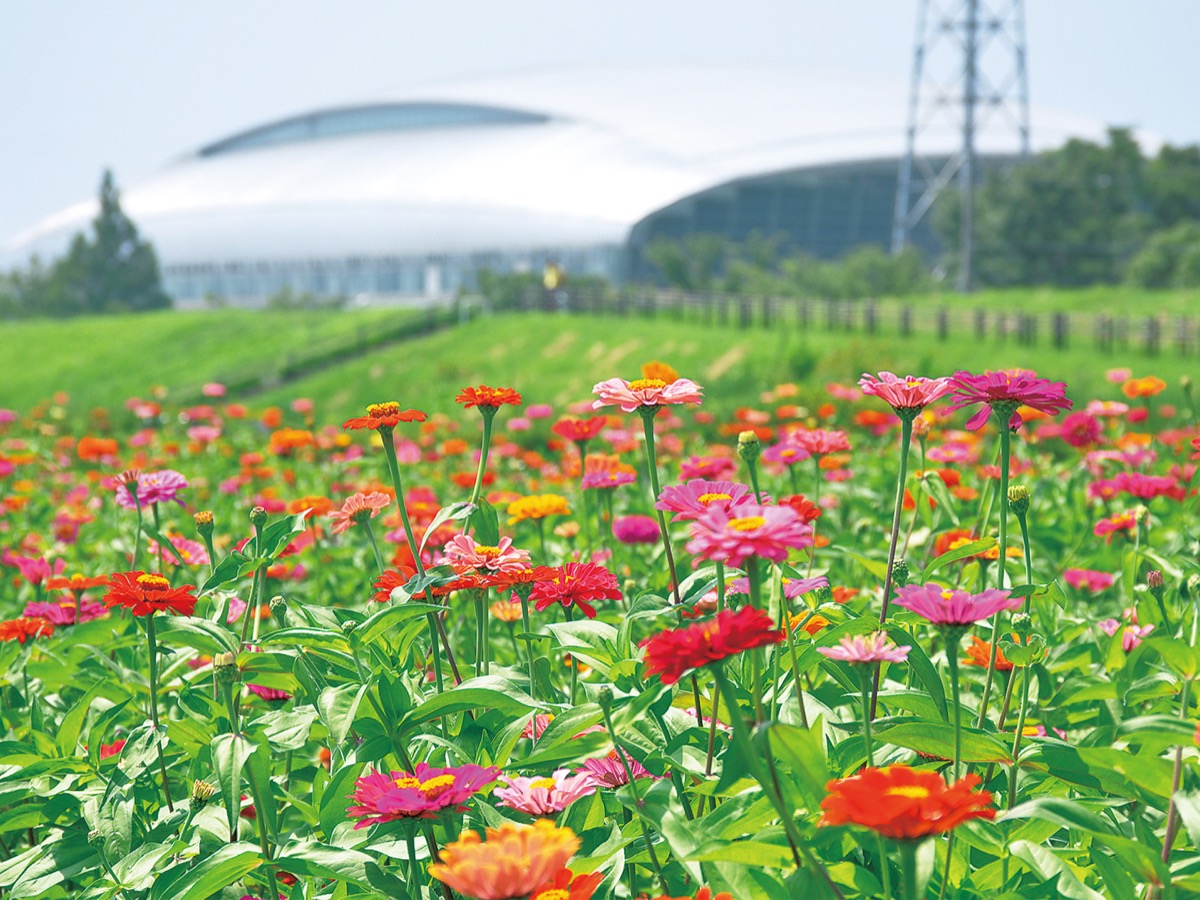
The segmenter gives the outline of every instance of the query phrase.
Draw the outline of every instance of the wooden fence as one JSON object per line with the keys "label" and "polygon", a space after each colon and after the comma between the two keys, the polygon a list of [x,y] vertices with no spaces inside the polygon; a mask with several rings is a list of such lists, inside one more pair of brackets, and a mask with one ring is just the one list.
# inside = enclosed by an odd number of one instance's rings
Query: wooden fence
{"label": "wooden fence", "polygon": [[696,321],[728,327],[793,327],[805,330],[905,337],[914,335],[933,336],[942,341],[967,338],[985,341],[1057,348],[1092,348],[1103,354],[1134,352],[1153,356],[1167,351],[1187,357],[1200,352],[1200,317],[1158,314],[1137,316],[1084,312],[1026,312],[968,305],[969,299],[953,306],[898,300],[826,300],[683,292],[663,289],[628,289],[620,291],[578,288],[552,291],[528,291],[522,298],[522,309]]}

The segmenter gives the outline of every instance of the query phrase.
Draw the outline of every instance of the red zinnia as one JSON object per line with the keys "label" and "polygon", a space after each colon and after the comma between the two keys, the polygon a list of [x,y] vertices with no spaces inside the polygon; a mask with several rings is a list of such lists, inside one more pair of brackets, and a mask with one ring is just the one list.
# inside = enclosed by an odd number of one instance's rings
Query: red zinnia
{"label": "red zinnia", "polygon": [[495,388],[484,385],[463,388],[455,399],[466,408],[479,407],[488,407],[495,408],[507,404],[516,406],[522,404],[522,397],[517,391],[511,388]]}
{"label": "red zinnia", "polygon": [[721,892],[714,895],[709,887],[705,886],[700,889],[693,897],[683,896],[673,898],[667,895],[659,895],[651,900],[733,900],[732,895],[726,892]]}
{"label": "red zinnia", "polygon": [[160,611],[169,611],[181,615],[192,615],[198,599],[190,592],[196,587],[190,584],[172,588],[166,578],[159,574],[135,571],[112,574],[110,589],[103,599],[108,608],[119,606],[129,609],[134,616],[150,615]]}
{"label": "red zinnia", "polygon": [[622,596],[617,584],[616,576],[604,567],[593,563],[577,563],[571,562],[552,570],[555,574],[552,579],[536,581],[531,595],[537,610],[541,611],[557,601],[565,607],[576,606],[589,618],[595,618],[596,612],[591,602],[601,599],[617,600]]}
{"label": "red zinnia", "polygon": [[34,617],[21,617],[15,619],[0,622],[0,641],[6,641],[16,640],[23,645],[29,640],[39,636],[48,636],[54,633],[55,626],[45,619]]}
{"label": "red zinnia", "polygon": [[855,776],[831,781],[826,785],[830,793],[822,802],[822,825],[858,824],[887,837],[898,840],[918,840],[948,831],[974,818],[994,819],[996,810],[988,807],[993,798],[989,792],[972,790],[981,782],[977,775],[968,775],[948,787],[940,774],[901,765],[879,768],[865,768]]}
{"label": "red zinnia", "polygon": [[596,872],[577,876],[569,869],[564,868],[552,879],[534,891],[530,896],[530,900],[589,900],[604,879],[604,872]]}
{"label": "red zinnia", "polygon": [[642,642],[645,651],[646,675],[659,675],[664,684],[674,684],[687,672],[721,660],[743,651],[783,641],[785,636],[782,630],[776,629],[768,614],[747,605],[736,612],[724,610],[711,620],[681,628],[665,631]]}
{"label": "red zinnia", "polygon": [[373,584],[375,591],[372,598],[378,602],[386,602],[390,600],[392,591],[405,585],[416,573],[414,568],[408,566],[400,565],[400,571],[392,569],[386,570],[377,577]]}
{"label": "red zinnia", "polygon": [[352,430],[393,428],[402,422],[423,422],[427,420],[427,414],[416,409],[403,410],[397,402],[390,401],[386,402],[367,405],[367,416],[350,418],[344,422],[342,428],[346,430]]}
{"label": "red zinnia", "polygon": [[606,416],[596,416],[584,419],[570,417],[561,419],[553,425],[551,430],[565,439],[578,443],[588,441],[599,435],[606,423]]}

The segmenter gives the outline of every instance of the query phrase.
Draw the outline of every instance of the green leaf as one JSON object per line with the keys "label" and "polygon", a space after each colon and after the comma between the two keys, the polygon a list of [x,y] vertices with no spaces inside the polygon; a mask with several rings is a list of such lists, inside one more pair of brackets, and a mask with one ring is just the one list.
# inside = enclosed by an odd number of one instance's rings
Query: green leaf
{"label": "green leaf", "polygon": [[909,646],[907,664],[926,690],[936,706],[943,720],[948,721],[949,715],[942,678],[919,641],[906,629],[896,624],[888,624],[885,631],[897,646]]}
{"label": "green leaf", "polygon": [[1023,841],[1014,841],[1009,846],[1010,852],[1028,866],[1038,878],[1047,883],[1057,878],[1058,896],[1070,900],[1105,900],[1104,896],[1082,883],[1064,860],[1060,859],[1052,850]]}
{"label": "green leaf", "polygon": [[321,796],[319,819],[322,833],[327,839],[331,836],[336,826],[346,821],[346,810],[351,804],[350,796],[353,791],[354,784],[360,774],[361,766],[353,765],[345,765],[338,769]]}
{"label": "green leaf", "polygon": [[[274,560],[285,549],[293,535],[303,532],[306,528],[306,512],[301,512],[271,523],[264,530],[255,552],[257,557],[261,559]],[[253,543],[246,546],[253,547]]]}
{"label": "green leaf", "polygon": [[338,745],[344,742],[353,724],[359,706],[368,689],[367,685],[351,684],[328,687],[323,690],[317,700],[317,709],[321,720],[328,730],[331,744]]}
{"label": "green leaf", "polygon": [[[954,725],[943,722],[913,721],[890,726],[880,727],[876,734],[878,742],[892,744],[946,759],[952,759],[954,750]],[[1010,749],[993,734],[964,726],[961,737],[961,759],[965,762],[995,762],[1008,764],[1012,762]]]}
{"label": "green leaf", "polygon": [[189,564],[185,561],[171,541],[151,525],[147,523],[143,523],[141,530],[148,537],[156,543],[158,547],[165,551],[175,559],[178,564],[186,569],[190,568]]}
{"label": "green leaf", "polygon": [[157,878],[150,892],[150,900],[207,900],[220,894],[222,889],[235,883],[261,865],[262,861],[258,848],[248,843],[233,843],[221,847],[193,866],[182,863],[166,871]]}
{"label": "green leaf", "polygon": [[[438,604],[421,603],[409,601],[402,603],[390,605],[374,613],[356,627],[354,633],[354,639],[365,645],[370,643],[376,638],[396,625],[413,617],[431,613],[438,614],[445,611],[445,607]],[[414,588],[412,592],[419,592],[422,588]]]}
{"label": "green leaf", "polygon": [[56,742],[59,751],[65,756],[73,756],[83,724],[92,703],[103,685],[103,682],[97,682],[81,697],[73,702],[71,708],[64,716],[59,726]]}
{"label": "green leaf", "polygon": [[423,552],[427,540],[434,534],[439,526],[447,521],[455,521],[465,519],[469,516],[474,508],[468,501],[462,501],[440,509],[426,529],[425,534],[420,543],[419,549]]}
{"label": "green leaf", "polygon": [[402,721],[401,728],[408,728],[453,713],[473,709],[499,710],[503,715],[515,715],[544,706],[519,690],[514,684],[494,675],[465,680],[462,684],[430,698],[412,708]]}
{"label": "green leaf", "polygon": [[988,536],[968,543],[947,552],[937,557],[928,564],[923,571],[921,577],[921,583],[928,582],[933,572],[946,565],[984,552],[997,545],[996,538]]}
{"label": "green leaf", "polygon": [[[390,889],[388,896],[403,895],[404,883],[393,876],[385,874],[371,856],[359,851],[332,846],[313,841],[289,843],[280,849],[275,859],[276,864],[283,870],[302,878],[330,879],[352,883],[365,888]],[[401,894],[392,894],[398,888]]]}
{"label": "green leaf", "polygon": [[825,786],[832,776],[825,756],[821,728],[816,723],[810,730],[777,723],[769,726],[768,731],[772,750],[781,761],[785,762],[796,777],[802,793],[814,809],[826,794]]}
{"label": "green leaf", "polygon": [[1096,834],[1110,835],[1114,833],[1112,827],[1100,816],[1076,802],[1062,797],[1044,796],[1024,802],[997,817],[996,822],[1027,819],[1042,819],[1055,822],[1067,828],[1072,828]]}
{"label": "green leaf", "polygon": [[192,617],[160,616],[157,625],[159,637],[163,643],[180,643],[210,655],[221,652],[238,653],[240,648],[238,642],[230,631],[215,623],[202,619]]}
{"label": "green leaf", "polygon": [[246,760],[254,748],[250,741],[240,735],[226,733],[215,736],[210,745],[215,773],[226,811],[230,836],[236,836],[238,820],[241,809],[241,795],[242,773]]}
{"label": "green leaf", "polygon": [[469,521],[471,526],[475,533],[475,538],[478,543],[488,546],[495,546],[500,541],[500,535],[498,515],[496,510],[485,498],[480,498],[476,507],[470,514]]}
{"label": "green leaf", "polygon": [[1195,677],[1200,668],[1200,651],[1192,647],[1185,641],[1179,638],[1158,637],[1147,639],[1144,643],[1157,652],[1167,666],[1182,678],[1190,680]]}
{"label": "green leaf", "polygon": [[786,843],[775,844],[757,840],[745,840],[713,846],[706,844],[707,849],[702,849],[686,856],[687,861],[709,862],[722,861],[758,867],[784,868],[794,865],[792,851]]}
{"label": "green leaf", "polygon": [[213,572],[200,588],[200,594],[206,594],[218,587],[237,580],[245,572],[253,569],[251,557],[240,551],[234,550],[217,564]]}
{"label": "green leaf", "polygon": [[254,727],[274,749],[284,751],[302,749],[307,742],[312,726],[318,715],[317,711],[311,706],[302,706],[289,710],[271,710],[257,717],[253,723]]}

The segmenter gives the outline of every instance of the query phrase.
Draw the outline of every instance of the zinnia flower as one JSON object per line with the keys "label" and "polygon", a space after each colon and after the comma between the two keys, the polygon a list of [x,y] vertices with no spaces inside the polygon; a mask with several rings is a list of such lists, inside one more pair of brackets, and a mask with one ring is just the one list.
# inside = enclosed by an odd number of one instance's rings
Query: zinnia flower
{"label": "zinnia flower", "polygon": [[467,387],[462,389],[455,399],[467,409],[475,407],[489,408],[493,411],[503,405],[520,405],[522,401],[521,394],[511,388],[495,388],[484,385],[479,385],[475,387]]}
{"label": "zinnia flower", "polygon": [[615,749],[603,758],[590,758],[584,761],[581,772],[590,775],[600,787],[618,788],[629,783],[629,778],[622,757],[628,765],[634,779],[655,778],[644,766],[625,751]]}
{"label": "zinnia flower", "polygon": [[830,781],[826,786],[830,794],[820,803],[824,813],[820,825],[856,824],[866,827],[886,837],[898,840],[918,840],[949,831],[967,821],[978,818],[993,819],[997,812],[989,806],[993,797],[988,791],[974,791],[981,779],[976,775],[968,775],[948,787],[940,774],[934,772],[917,770],[901,764],[880,768],[864,768],[855,776]]}
{"label": "zinnia flower", "polygon": [[113,574],[109,590],[103,600],[109,609],[119,606],[129,609],[134,616],[150,615],[156,612],[169,611],[179,615],[192,616],[197,600],[191,592],[196,586],[189,584],[172,588],[168,580],[160,574],[133,571]]}
{"label": "zinnia flower", "polygon": [[1092,570],[1072,568],[1063,571],[1063,579],[1073,588],[1096,593],[1111,587],[1115,580],[1113,574]]}
{"label": "zinnia flower", "polygon": [[613,536],[620,542],[624,544],[652,544],[657,542],[660,536],[658,523],[653,517],[642,515],[629,515],[613,519],[612,530]]}
{"label": "zinnia flower", "polygon": [[40,636],[51,636],[55,630],[55,625],[42,618],[24,617],[0,622],[0,640],[5,642],[14,640],[23,645],[28,641]]}
{"label": "zinnia flower", "polygon": [[387,494],[380,492],[363,493],[359,492],[353,495],[345,500],[341,508],[329,513],[329,518],[333,519],[334,524],[331,530],[335,534],[341,534],[347,531],[352,525],[360,523],[378,515],[380,511],[391,505],[391,499]]}
{"label": "zinnia flower", "polygon": [[428,417],[426,413],[415,409],[403,410],[398,402],[388,401],[367,406],[367,416],[350,418],[341,425],[344,430],[355,430],[370,429],[375,430],[392,429],[402,422],[425,422]]}
{"label": "zinnia flower", "polygon": [[534,891],[530,896],[530,900],[590,900],[596,890],[603,881],[605,876],[603,872],[596,872],[577,876],[569,869],[564,868],[553,879]]}
{"label": "zinnia flower", "polygon": [[874,664],[884,662],[902,663],[906,661],[910,647],[899,647],[892,643],[885,632],[877,631],[867,636],[859,635],[843,638],[837,647],[818,647],[817,652],[831,659],[842,661],[854,665]]}
{"label": "zinnia flower", "polygon": [[715,895],[712,894],[711,889],[707,886],[703,886],[693,897],[685,896],[676,897],[672,898],[667,895],[660,895],[649,900],[733,900],[732,895],[726,892],[721,892]]}
{"label": "zinnia flower", "polygon": [[522,776],[499,776],[504,785],[493,792],[499,804],[533,815],[547,815],[561,812],[577,800],[595,793],[599,782],[589,773],[571,776],[566,768],[555,771],[551,777],[534,778]]}
{"label": "zinnia flower", "polygon": [[[828,586],[828,578],[823,575],[807,578],[795,579],[784,576],[782,580],[785,598],[790,600],[795,599],[811,591]],[[749,579],[744,576],[733,581],[729,586],[730,592],[748,595],[750,591]]]}
{"label": "zinnia flower", "polygon": [[592,602],[603,599],[618,600],[622,596],[614,574],[599,564],[570,562],[553,569],[555,577],[539,579],[535,582],[530,598],[535,601],[536,610],[542,611],[557,601],[565,607],[576,606],[590,619],[597,615]]}
{"label": "zinnia flower", "polygon": [[688,379],[681,378],[668,382],[660,378],[644,378],[628,381],[617,377],[596,384],[592,391],[600,398],[593,402],[593,408],[598,409],[611,405],[619,406],[623,412],[633,412],[642,408],[657,408],[664,405],[697,404],[701,402],[703,388]]}
{"label": "zinnia flower", "polygon": [[[970,635],[970,644],[962,661],[963,665],[978,666],[986,668],[991,664],[991,654],[992,646],[990,642],[981,639],[974,635]],[[996,658],[995,667],[996,671],[1011,671],[1015,665],[1005,657],[1003,650],[998,648]]]}
{"label": "zinnia flower", "polygon": [[434,818],[442,809],[453,808],[459,812],[467,810],[462,804],[474,794],[497,780],[501,771],[494,767],[485,768],[476,765],[442,768],[431,767],[424,763],[418,763],[414,772],[392,771],[388,775],[370,770],[356,780],[356,791],[351,797],[357,804],[346,809],[349,816],[362,817],[355,825],[355,830],[404,818]]}
{"label": "zinnia flower", "polygon": [[877,397],[885,401],[897,412],[919,410],[945,395],[951,390],[950,379],[945,377],[927,378],[909,375],[902,379],[890,372],[884,371],[875,376],[864,373],[858,383],[864,394]]}
{"label": "zinnia flower", "polygon": [[554,424],[551,429],[554,433],[577,444],[589,441],[599,435],[606,423],[606,418],[602,416],[596,416],[585,419],[570,417],[561,419]]}
{"label": "zinnia flower", "polygon": [[791,507],[761,506],[751,501],[727,510],[715,505],[691,525],[692,540],[685,546],[688,552],[708,560],[723,562],[734,567],[740,567],[749,556],[756,556],[776,562],[786,561],[790,550],[813,546],[813,530]]}
{"label": "zinnia flower", "polygon": [[711,507],[716,506],[727,510],[743,502],[754,501],[754,495],[750,487],[744,484],[725,481],[715,481],[697,478],[680,485],[673,485],[663,488],[654,507],[662,511],[675,513],[672,522],[693,521],[704,515]]}
{"label": "zinnia flower", "polygon": [[144,508],[152,504],[174,501],[183,506],[183,501],[178,498],[179,492],[189,486],[187,479],[177,471],[167,469],[159,471],[136,473],[137,504],[136,505],[126,483],[122,483],[118,486],[115,496],[117,504],[127,509],[135,509],[138,504]]}
{"label": "zinnia flower", "polygon": [[930,583],[925,585],[907,585],[897,591],[896,604],[922,616],[935,625],[957,628],[965,627],[990,617],[1000,610],[1013,610],[1019,608],[1024,600],[1020,597],[1012,597],[1007,590],[988,589],[977,594],[962,590],[944,589],[940,584]]}
{"label": "zinnia flower", "polygon": [[1152,624],[1141,626],[1134,625],[1124,626],[1115,619],[1106,619],[1100,623],[1100,627],[1108,636],[1113,637],[1123,626],[1122,639],[1122,649],[1128,654],[1141,643],[1143,638],[1155,629]]}
{"label": "zinnia flower", "polygon": [[1093,528],[1094,535],[1098,537],[1103,536],[1107,538],[1106,542],[1110,543],[1114,534],[1122,531],[1131,532],[1137,528],[1137,520],[1134,512],[1124,512],[1100,520]]}
{"label": "zinnia flower", "polygon": [[475,832],[464,832],[459,838],[442,849],[442,862],[428,866],[429,873],[457,892],[477,900],[512,900],[525,897],[555,876],[579,848],[581,842],[571,829],[556,827],[552,821],[543,819],[529,826],[506,822],[497,829],[486,829],[486,841]]}
{"label": "zinnia flower", "polygon": [[512,538],[502,536],[496,546],[477,544],[471,536],[464,534],[456,534],[444,547],[445,557],[441,560],[441,564],[449,564],[459,573],[473,571],[482,574],[505,572],[517,572],[525,569],[530,560],[530,553],[526,550],[514,548]]}
{"label": "zinnia flower", "polygon": [[509,504],[506,511],[509,517],[508,524],[512,525],[528,519],[539,520],[555,515],[568,515],[571,511],[568,505],[566,498],[556,494],[526,495]]}
{"label": "zinnia flower", "polygon": [[845,433],[840,431],[828,431],[822,429],[800,430],[790,432],[787,441],[814,456],[820,456],[849,451],[850,447],[849,441]]}
{"label": "zinnia flower", "polygon": [[735,612],[725,609],[713,619],[681,628],[663,631],[640,644],[645,650],[645,671],[647,675],[659,675],[664,684],[674,684],[687,672],[725,659],[743,651],[783,641],[785,636],[782,630],[776,629],[769,615],[751,606],[746,606]]}
{"label": "zinnia flower", "polygon": [[1015,407],[1023,405],[1052,416],[1073,408],[1073,402],[1065,397],[1065,383],[1048,381],[1029,371],[1019,370],[1004,372],[985,371],[981,376],[960,369],[950,380],[953,388],[952,403],[947,411],[954,411],[976,404],[985,404],[966,423],[967,430],[975,431],[985,424],[993,406],[999,406],[1009,414],[1008,428],[1014,429],[1020,426],[1022,420]]}

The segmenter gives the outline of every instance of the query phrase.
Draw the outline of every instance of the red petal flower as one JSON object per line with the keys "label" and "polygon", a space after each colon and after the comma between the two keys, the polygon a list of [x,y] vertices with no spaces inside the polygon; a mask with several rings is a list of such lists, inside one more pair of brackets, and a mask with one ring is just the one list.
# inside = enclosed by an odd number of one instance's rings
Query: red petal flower
{"label": "red petal flower", "polygon": [[709,621],[663,632],[644,641],[646,674],[659,675],[664,684],[675,684],[685,673],[747,650],[783,641],[785,636],[782,630],[776,629],[768,614],[747,605],[736,612],[725,610]]}
{"label": "red petal flower", "polygon": [[575,605],[589,618],[595,618],[596,612],[591,602],[602,599],[620,599],[621,595],[615,575],[604,567],[593,563],[577,563],[571,562],[553,570],[554,578],[537,581],[530,596],[535,602],[536,609],[541,611],[557,601],[565,607]]}
{"label": "red petal flower", "polygon": [[939,774],[896,765],[882,768],[864,768],[858,775],[828,782],[827,788],[831,793],[820,803],[824,814],[820,824],[829,825],[852,824],[862,825],[887,837],[899,840],[915,840],[946,832],[969,820],[977,818],[993,819],[997,812],[989,806],[993,798],[989,792],[972,790],[981,782],[977,775],[968,775],[949,787]]}
{"label": "red petal flower", "polygon": [[456,401],[466,408],[479,407],[488,407],[497,408],[503,404],[519,405],[523,402],[520,393],[511,388],[494,388],[484,385],[473,387],[465,387],[456,397]]}
{"label": "red petal flower", "polygon": [[190,584],[172,588],[166,578],[159,574],[135,571],[112,574],[110,589],[103,599],[108,608],[119,606],[129,609],[134,616],[150,615],[156,612],[168,611],[181,615],[192,615],[197,599],[191,592],[196,587]]}
{"label": "red petal flower", "polygon": [[344,430],[352,430],[392,428],[402,422],[423,422],[427,420],[427,414],[418,410],[402,410],[399,403],[392,401],[382,403],[372,404],[367,407],[367,415],[362,417],[356,417],[346,420],[342,426]]}

